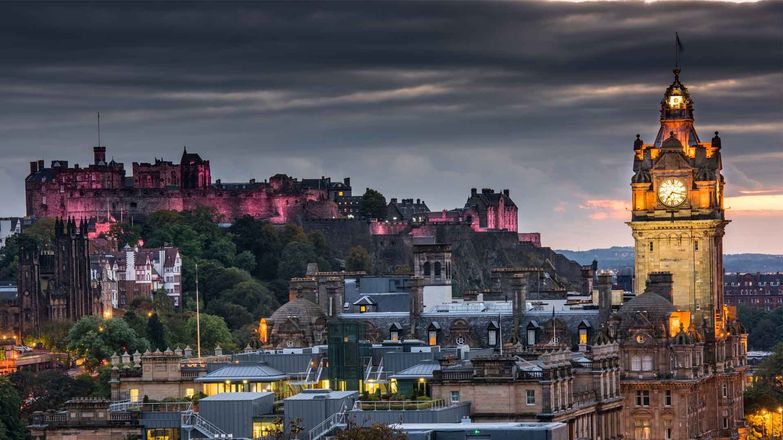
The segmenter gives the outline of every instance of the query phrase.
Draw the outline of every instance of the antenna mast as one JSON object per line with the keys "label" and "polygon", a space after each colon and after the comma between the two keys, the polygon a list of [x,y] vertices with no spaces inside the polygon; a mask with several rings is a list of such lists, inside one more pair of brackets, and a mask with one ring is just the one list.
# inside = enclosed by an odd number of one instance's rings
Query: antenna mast
{"label": "antenna mast", "polygon": [[97,115],[97,124],[98,146],[101,146],[101,142],[100,123],[100,112],[98,112]]}

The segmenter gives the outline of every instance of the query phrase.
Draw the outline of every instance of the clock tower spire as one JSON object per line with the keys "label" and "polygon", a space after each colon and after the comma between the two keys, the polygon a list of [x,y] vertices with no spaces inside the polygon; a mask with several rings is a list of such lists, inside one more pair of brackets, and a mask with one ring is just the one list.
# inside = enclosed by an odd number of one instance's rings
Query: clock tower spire
{"label": "clock tower spire", "polygon": [[673,81],[665,91],[660,107],[660,126],[654,143],[646,144],[638,134],[634,143],[633,176],[631,180],[632,198],[632,217],[629,223],[635,242],[635,293],[641,294],[650,273],[671,272],[673,281],[672,303],[681,310],[690,311],[694,322],[705,326],[709,337],[719,337],[724,324],[722,239],[727,221],[724,216],[722,163],[720,154],[721,142],[717,132],[710,142],[701,142],[694,127],[693,101],[686,87],[680,80],[680,68],[675,68]]}

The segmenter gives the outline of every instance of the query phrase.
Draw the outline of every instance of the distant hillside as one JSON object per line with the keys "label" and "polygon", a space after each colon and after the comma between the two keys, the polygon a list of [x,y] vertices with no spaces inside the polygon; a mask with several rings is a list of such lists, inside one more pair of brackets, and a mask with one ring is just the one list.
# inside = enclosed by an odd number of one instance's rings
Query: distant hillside
{"label": "distant hillside", "polygon": [[[627,267],[633,267],[633,247],[614,247],[584,251],[556,250],[560,254],[583,265],[589,265],[594,259],[598,261],[599,268],[610,269],[619,269]],[[783,255],[759,254],[730,254],[724,255],[724,264],[727,272],[783,272]]]}

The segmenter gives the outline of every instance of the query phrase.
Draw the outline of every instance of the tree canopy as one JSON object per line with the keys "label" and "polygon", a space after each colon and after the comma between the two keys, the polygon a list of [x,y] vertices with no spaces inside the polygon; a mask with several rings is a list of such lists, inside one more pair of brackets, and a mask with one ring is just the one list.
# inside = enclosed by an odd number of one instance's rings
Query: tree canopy
{"label": "tree canopy", "polygon": [[359,207],[360,211],[360,215],[364,218],[382,220],[386,219],[387,213],[387,205],[385,197],[379,192],[368,187],[362,197]]}
{"label": "tree canopy", "polygon": [[85,316],[75,323],[68,333],[68,350],[84,360],[84,366],[92,372],[113,354],[125,351],[132,353],[136,351],[143,352],[149,348],[148,340],[138,336],[125,319],[114,319],[104,320],[96,316]]}

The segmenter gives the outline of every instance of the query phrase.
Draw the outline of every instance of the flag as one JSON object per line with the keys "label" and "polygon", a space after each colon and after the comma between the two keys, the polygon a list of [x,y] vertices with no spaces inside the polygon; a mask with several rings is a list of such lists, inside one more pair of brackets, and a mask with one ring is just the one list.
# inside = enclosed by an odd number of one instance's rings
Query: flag
{"label": "flag", "polygon": [[680,53],[684,52],[684,48],[679,38],[678,33],[676,33],[676,42],[678,50]]}

